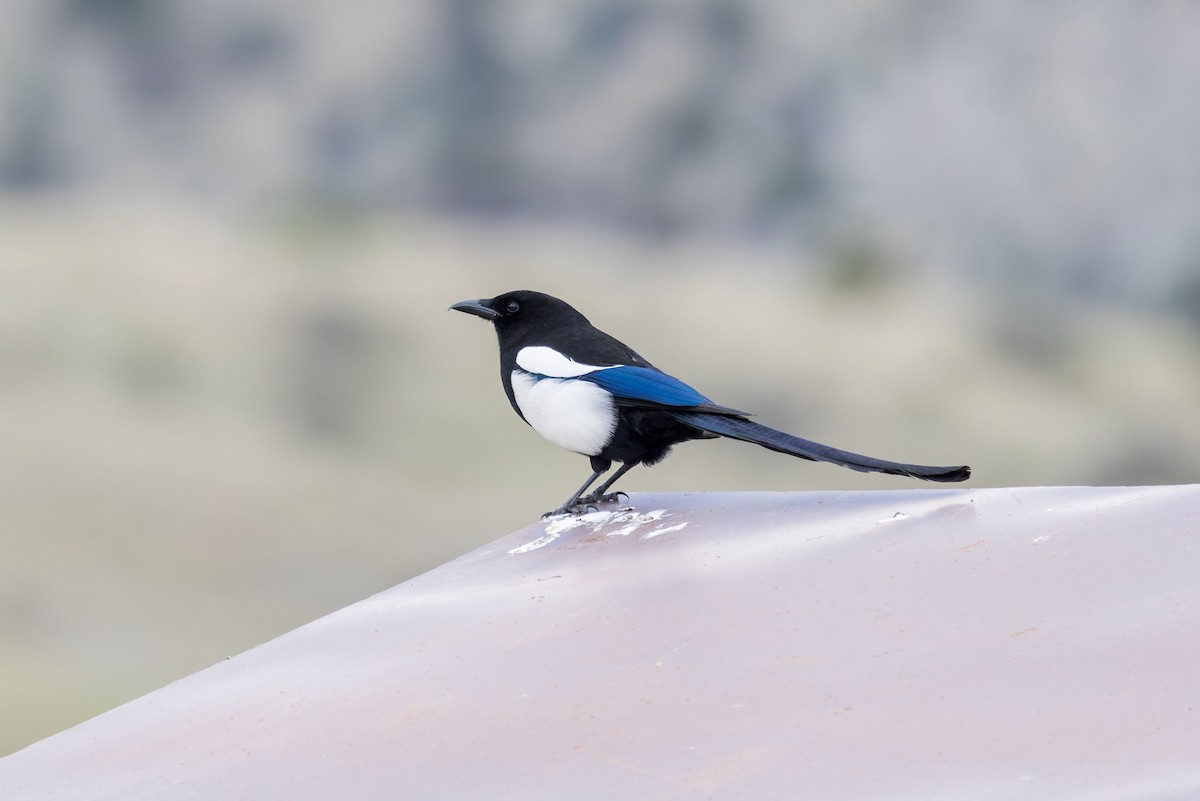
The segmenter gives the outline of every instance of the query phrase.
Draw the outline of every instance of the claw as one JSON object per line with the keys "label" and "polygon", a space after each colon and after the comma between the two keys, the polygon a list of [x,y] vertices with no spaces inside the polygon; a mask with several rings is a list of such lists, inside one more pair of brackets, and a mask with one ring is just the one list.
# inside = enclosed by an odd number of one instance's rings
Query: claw
{"label": "claw", "polygon": [[545,513],[541,515],[541,520],[547,520],[557,517],[588,514],[591,511],[598,511],[592,503],[588,502],[578,502],[569,506],[562,506],[554,510]]}
{"label": "claw", "polygon": [[627,501],[629,496],[623,492],[618,491],[600,496],[593,494],[578,499],[575,503],[558,507],[541,515],[541,520],[547,520],[555,517],[571,515],[580,515],[599,511],[599,504],[618,502],[623,498]]}
{"label": "claw", "polygon": [[594,494],[581,499],[581,503],[592,506],[605,503],[614,502],[618,502],[623,498],[628,499],[628,494],[618,491],[612,493],[598,496]]}

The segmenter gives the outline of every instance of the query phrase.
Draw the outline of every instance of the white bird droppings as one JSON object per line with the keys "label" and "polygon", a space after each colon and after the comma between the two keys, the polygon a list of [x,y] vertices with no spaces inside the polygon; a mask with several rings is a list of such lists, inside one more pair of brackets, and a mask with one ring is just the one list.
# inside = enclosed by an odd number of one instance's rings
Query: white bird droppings
{"label": "white bird droppings", "polygon": [[567,532],[585,526],[590,534],[602,534],[607,537],[624,536],[640,534],[639,539],[650,539],[668,533],[681,530],[688,525],[687,521],[665,525],[660,525],[644,530],[649,526],[671,516],[666,510],[662,509],[642,513],[627,508],[609,512],[598,511],[576,516],[562,516],[550,519],[545,523],[543,536],[508,551],[507,554],[521,554],[542,548],[550,544]]}

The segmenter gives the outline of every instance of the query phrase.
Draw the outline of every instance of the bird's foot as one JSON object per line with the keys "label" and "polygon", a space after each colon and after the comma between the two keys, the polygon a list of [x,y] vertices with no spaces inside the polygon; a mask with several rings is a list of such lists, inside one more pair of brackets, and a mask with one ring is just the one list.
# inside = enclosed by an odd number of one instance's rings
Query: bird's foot
{"label": "bird's foot", "polygon": [[548,520],[559,517],[582,515],[592,511],[596,511],[595,507],[589,504],[577,503],[575,504],[561,506],[553,510],[546,512],[541,515],[541,520]]}
{"label": "bird's foot", "polygon": [[623,497],[628,499],[628,495],[620,491],[603,495],[591,494],[579,499],[571,504],[566,504],[543,514],[540,519],[545,520],[556,517],[570,515],[581,515],[597,511],[599,504],[618,501]]}
{"label": "bird's foot", "polygon": [[618,491],[612,493],[601,495],[594,493],[580,499],[579,503],[591,506],[604,503],[614,502],[618,502],[623,498],[628,499],[628,494]]}

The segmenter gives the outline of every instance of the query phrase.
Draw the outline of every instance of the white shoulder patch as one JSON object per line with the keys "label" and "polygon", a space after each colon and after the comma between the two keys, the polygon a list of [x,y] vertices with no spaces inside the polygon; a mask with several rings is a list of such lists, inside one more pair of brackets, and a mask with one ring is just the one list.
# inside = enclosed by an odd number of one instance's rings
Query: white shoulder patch
{"label": "white shoulder patch", "polygon": [[518,353],[516,359],[517,366],[529,373],[552,378],[575,378],[598,370],[607,369],[617,365],[601,367],[576,362],[548,346],[530,346],[521,349]]}

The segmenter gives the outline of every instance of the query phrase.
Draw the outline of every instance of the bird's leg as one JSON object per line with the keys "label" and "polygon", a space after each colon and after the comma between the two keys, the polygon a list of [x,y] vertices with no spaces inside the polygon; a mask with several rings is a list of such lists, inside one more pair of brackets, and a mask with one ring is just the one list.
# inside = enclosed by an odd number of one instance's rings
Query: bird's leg
{"label": "bird's leg", "polygon": [[[611,460],[603,459],[599,457],[591,457],[591,465],[594,471],[589,477],[570,498],[557,508],[542,515],[543,519],[554,516],[584,509],[590,501],[580,502],[580,496],[605,472],[611,467]],[[611,481],[603,485],[606,487]]]}
{"label": "bird's leg", "polygon": [[598,503],[619,500],[620,497],[626,493],[618,492],[606,495],[606,490],[627,472],[638,464],[638,462],[624,462],[619,469],[600,486],[585,498],[581,499],[583,503]]}

